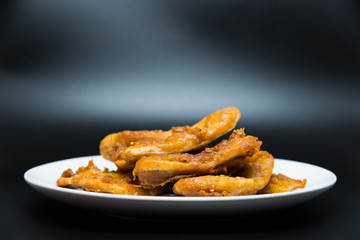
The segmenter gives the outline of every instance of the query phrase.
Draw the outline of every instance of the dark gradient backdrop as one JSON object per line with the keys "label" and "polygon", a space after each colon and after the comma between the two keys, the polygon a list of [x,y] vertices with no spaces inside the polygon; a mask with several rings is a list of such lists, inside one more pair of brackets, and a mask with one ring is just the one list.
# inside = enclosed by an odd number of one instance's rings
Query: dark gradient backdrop
{"label": "dark gradient backdrop", "polygon": [[[71,157],[98,154],[98,143],[106,134],[126,129],[167,129],[174,125],[191,124],[213,111],[231,105],[239,108],[243,115],[237,127],[245,127],[248,133],[258,136],[264,143],[263,147],[278,157],[312,163],[327,168],[336,173],[339,179],[337,184],[332,190],[312,201],[280,213],[270,226],[266,217],[247,222],[239,233],[235,229],[244,222],[234,222],[220,226],[228,229],[227,233],[205,226],[210,232],[188,226],[179,236],[224,238],[234,236],[243,238],[247,236],[287,238],[293,236],[300,239],[352,237],[360,234],[358,227],[360,206],[359,181],[360,159],[357,153],[360,115],[360,3],[354,0],[302,1],[108,1],[77,0],[43,1],[2,0],[0,4],[0,133],[1,188],[6,194],[1,196],[2,212],[1,225],[5,230],[0,232],[9,238],[28,236],[44,238],[54,231],[59,239],[71,236],[96,237],[105,232],[112,238],[120,236],[170,238],[177,229],[171,224],[157,231],[154,225],[136,223],[143,230],[133,234],[128,228],[135,223],[121,221],[108,225],[90,220],[94,215],[50,200],[29,188],[22,179],[22,175],[28,168],[44,163]],[[62,222],[71,212],[76,218]],[[95,215],[104,222],[115,220]],[[283,219],[292,219],[293,225]],[[15,226],[23,231],[13,231]]]}

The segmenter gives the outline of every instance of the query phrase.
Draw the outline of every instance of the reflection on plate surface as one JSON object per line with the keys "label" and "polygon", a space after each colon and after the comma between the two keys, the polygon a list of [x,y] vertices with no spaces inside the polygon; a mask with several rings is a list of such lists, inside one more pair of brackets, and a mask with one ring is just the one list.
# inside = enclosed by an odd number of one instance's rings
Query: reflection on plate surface
{"label": "reflection on plate surface", "polygon": [[292,178],[299,179],[307,178],[307,186],[303,189],[297,189],[287,193],[283,193],[243,196],[221,197],[197,197],[167,196],[138,196],[88,192],[79,189],[63,188],[57,186],[56,181],[64,170],[69,169],[76,170],[81,166],[86,166],[89,160],[94,160],[94,164],[101,169],[105,167],[115,171],[116,166],[111,162],[98,156],[91,156],[68,159],[49,163],[35,167],[27,171],[24,175],[25,180],[31,186],[40,192],[56,200],[72,205],[91,209],[119,216],[130,218],[153,219],[179,219],[183,218],[194,219],[216,219],[246,216],[269,210],[274,210],[297,204],[310,199],[322,193],[333,186],[336,181],[336,176],[328,170],[314,165],[288,160],[275,159],[274,173],[282,173]]}

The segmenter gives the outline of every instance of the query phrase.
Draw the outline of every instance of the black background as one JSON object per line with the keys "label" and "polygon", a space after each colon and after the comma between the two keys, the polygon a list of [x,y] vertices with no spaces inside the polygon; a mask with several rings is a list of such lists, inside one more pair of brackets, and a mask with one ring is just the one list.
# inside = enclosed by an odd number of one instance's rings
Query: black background
{"label": "black background", "polygon": [[[174,238],[224,238],[333,239],[355,239],[359,234],[360,207],[359,180],[360,161],[358,151],[360,88],[360,4],[356,1],[87,1],[36,1],[2,0],[0,7],[0,128],[1,239],[19,239],[28,238],[45,239],[100,238],[104,239],[143,238],[163,239]],[[301,205],[266,215],[234,221],[215,223],[153,223],[122,220],[61,204],[46,197],[27,186],[23,179],[23,173],[28,169],[40,164],[68,158],[98,154],[98,142],[107,134],[127,129],[168,129],[172,126],[192,124],[209,113],[230,105],[238,107],[243,114],[237,127],[245,127],[247,133],[258,137],[264,142],[263,147],[276,157],[307,162],[327,168],[338,176],[338,182],[333,188],[322,195]]]}

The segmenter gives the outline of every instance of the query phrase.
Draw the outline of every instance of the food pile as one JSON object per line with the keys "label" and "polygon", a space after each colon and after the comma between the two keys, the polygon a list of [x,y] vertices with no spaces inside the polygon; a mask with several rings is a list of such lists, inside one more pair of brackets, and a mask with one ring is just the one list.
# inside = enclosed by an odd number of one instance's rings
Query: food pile
{"label": "food pile", "polygon": [[160,195],[172,193],[184,196],[235,196],[287,192],[297,188],[305,188],[306,180],[295,180],[281,174],[273,174],[274,160],[273,156],[269,153],[260,149],[262,142],[256,137],[245,134],[244,129],[234,130],[228,139],[223,141],[212,147],[207,146],[213,141],[234,129],[241,115],[239,110],[234,107],[228,107],[210,114],[192,126],[173,127],[167,131],[158,130],[148,131],[124,131],[108,135],[100,142],[100,152],[103,157],[115,163],[117,171],[101,170],[94,165],[92,161],[85,167],[80,167],[74,174],[71,169],[65,170],[56,183],[60,187],[75,186],[87,191],[133,195]]}

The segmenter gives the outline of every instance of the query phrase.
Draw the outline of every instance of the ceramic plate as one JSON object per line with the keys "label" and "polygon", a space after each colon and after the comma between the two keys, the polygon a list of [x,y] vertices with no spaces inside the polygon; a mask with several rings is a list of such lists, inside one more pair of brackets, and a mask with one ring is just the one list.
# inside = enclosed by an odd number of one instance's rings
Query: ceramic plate
{"label": "ceramic plate", "polygon": [[209,220],[214,219],[246,216],[260,212],[283,208],[303,202],[312,198],[322,193],[332,187],[335,183],[337,178],[335,174],[323,168],[313,165],[290,160],[275,159],[274,173],[282,173],[292,178],[299,179],[307,178],[307,186],[303,189],[297,189],[293,191],[285,193],[268,194],[247,196],[221,197],[194,197],[170,196],[142,196],[120,195],[101,193],[88,192],[78,189],[64,188],[56,186],[56,181],[64,170],[69,169],[75,170],[81,166],[86,166],[89,160],[94,160],[94,164],[101,169],[105,167],[115,171],[116,166],[111,162],[102,158],[101,156],[88,156],[58,161],[49,163],[35,167],[27,171],[24,175],[26,182],[31,186],[40,192],[54,199],[68,204],[104,212],[119,216],[131,218],[154,219],[180,219],[184,218],[193,219],[205,219]]}

